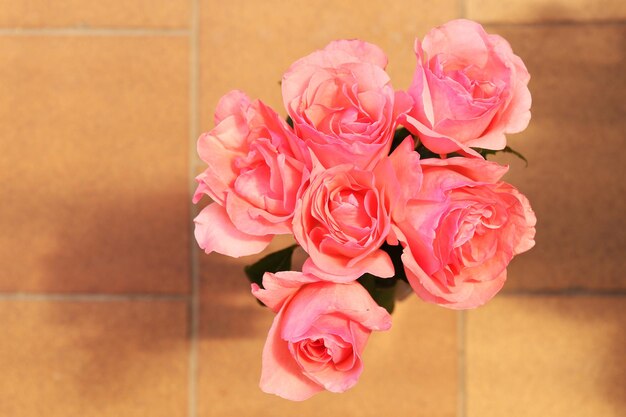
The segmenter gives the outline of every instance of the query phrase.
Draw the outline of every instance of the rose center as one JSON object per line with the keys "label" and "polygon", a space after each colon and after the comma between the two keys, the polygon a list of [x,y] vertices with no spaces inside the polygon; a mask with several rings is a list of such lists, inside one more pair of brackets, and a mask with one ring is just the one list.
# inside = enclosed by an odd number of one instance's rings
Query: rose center
{"label": "rose center", "polygon": [[344,140],[349,141],[353,139],[350,134],[358,134],[367,130],[372,124],[371,110],[363,107],[360,103],[358,85],[353,75],[349,71],[335,70],[327,80],[311,80],[320,83],[314,88],[309,88],[303,102],[303,114],[310,124],[318,130],[340,136]]}
{"label": "rose center", "polygon": [[341,229],[345,230],[346,227],[361,229],[369,228],[371,222],[371,218],[365,210],[364,197],[363,193],[356,193],[352,190],[342,190],[334,196],[329,205],[331,215]]}
{"label": "rose center", "polygon": [[327,362],[331,360],[331,354],[330,349],[326,347],[324,341],[320,339],[309,340],[311,339],[301,342],[300,347],[301,351],[307,358],[316,362]]}
{"label": "rose center", "polygon": [[276,156],[278,152],[275,146],[267,139],[262,138],[256,140],[251,144],[247,155],[236,158],[234,162],[235,167],[240,171],[235,183],[235,188],[238,194],[253,205],[260,208],[267,209],[267,200],[278,200],[282,199],[283,190],[282,181],[279,177],[280,169]]}

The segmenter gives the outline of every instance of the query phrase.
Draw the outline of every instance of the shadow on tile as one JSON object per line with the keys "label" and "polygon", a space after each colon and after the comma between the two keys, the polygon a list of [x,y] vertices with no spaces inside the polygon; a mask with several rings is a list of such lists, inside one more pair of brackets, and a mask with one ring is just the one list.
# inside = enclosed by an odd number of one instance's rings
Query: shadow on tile
{"label": "shadow on tile", "polygon": [[520,134],[510,136],[509,145],[524,154],[530,163],[525,169],[523,162],[507,154],[496,159],[512,167],[505,178],[527,195],[538,216],[536,248],[514,260],[509,271],[509,282],[505,289],[566,289],[587,288],[609,290],[626,288],[626,258],[622,255],[626,246],[625,220],[626,200],[622,197],[626,192],[626,150],[624,146],[626,85],[622,74],[626,58],[623,42],[626,25],[575,25],[533,26],[496,26],[487,30],[500,34],[511,41],[514,49],[525,61],[532,76],[529,87],[533,96],[532,119],[527,130]]}
{"label": "shadow on tile", "polygon": [[188,369],[187,316],[187,303],[183,301],[151,301],[6,301],[0,304],[3,319],[2,334],[3,342],[0,348],[0,364],[4,374],[0,385],[0,414],[60,417],[79,415],[104,416],[183,416],[186,408]]}
{"label": "shadow on tile", "polygon": [[[188,368],[189,306],[185,299],[150,299],[149,295],[140,300],[122,301],[90,301],[86,298],[75,301],[24,301],[20,306],[26,312],[35,311],[27,330],[39,336],[25,349],[29,356],[38,358],[21,361],[15,372],[24,379],[17,386],[36,393],[49,403],[50,415],[76,415],[68,410],[81,410],[81,415],[182,415],[186,407]],[[90,195],[79,201],[58,201],[50,208],[63,213],[47,232],[54,240],[48,255],[42,258],[36,288],[43,292],[74,293],[97,295],[132,294],[183,295],[189,291],[189,236],[186,189],[181,193],[167,192],[150,195],[140,192],[131,196]],[[170,404],[155,407],[154,398],[162,398]],[[13,354],[20,355],[17,345]]]}
{"label": "shadow on tile", "polygon": [[[254,262],[269,253],[291,245],[294,241],[288,236],[278,236],[262,254],[236,259],[217,254],[206,255],[200,252],[201,302],[201,319],[199,337],[204,338],[243,338],[257,336],[267,331],[273,317],[273,313],[257,302],[250,292],[250,283],[244,272],[244,267]],[[306,255],[303,251],[298,250],[294,253],[292,269],[298,271]]]}
{"label": "shadow on tile", "polygon": [[28,277],[30,290],[46,292],[114,294],[119,293],[184,294],[189,292],[189,249],[188,198],[185,190],[153,195],[145,195],[138,191],[136,195],[88,196],[79,201],[60,201],[50,204],[50,209],[62,214],[55,223],[49,226],[50,248],[35,273]]}
{"label": "shadow on tile", "polygon": [[623,297],[525,297],[503,296],[495,299],[491,304],[470,313],[468,321],[468,394],[469,416],[530,416],[561,415],[576,416],[599,415],[616,417],[626,412],[626,400],[622,394],[626,386],[624,329],[626,325],[622,311],[625,305]]}
{"label": "shadow on tile", "polygon": [[[3,321],[1,327],[0,368],[8,382],[0,384],[0,415],[65,416],[73,415],[182,416],[186,410],[189,357],[189,305],[184,297],[189,289],[189,227],[187,190],[149,194],[143,189],[132,195],[107,195],[99,194],[85,195],[80,200],[46,201],[46,207],[58,216],[40,236],[49,240],[44,256],[36,255],[34,263],[24,268],[23,276],[6,276],[1,285],[11,291],[46,293],[84,294],[88,296],[64,300],[5,300],[0,305]],[[116,294],[130,295],[143,294],[141,299],[122,300],[106,298]],[[176,296],[171,299],[160,297],[151,299],[151,295]],[[89,296],[104,297],[94,301]],[[20,224],[17,228],[33,226]]]}

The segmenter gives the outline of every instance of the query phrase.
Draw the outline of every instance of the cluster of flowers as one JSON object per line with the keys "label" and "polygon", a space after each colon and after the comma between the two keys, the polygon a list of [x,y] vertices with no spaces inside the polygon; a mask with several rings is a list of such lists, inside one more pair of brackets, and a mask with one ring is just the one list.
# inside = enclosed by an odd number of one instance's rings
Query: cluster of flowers
{"label": "cluster of flowers", "polygon": [[[195,238],[206,253],[217,252],[234,258],[263,252],[275,234],[291,234],[308,255],[301,272],[280,270],[265,273],[261,282],[252,284],[252,294],[276,313],[262,356],[261,389],[291,400],[303,400],[322,390],[342,392],[355,385],[363,368],[361,356],[371,332],[390,329],[392,317],[376,298],[376,289],[404,279],[422,300],[458,310],[484,305],[505,283],[507,266],[514,256],[533,247],[536,219],[527,199],[512,186],[501,180],[508,168],[485,159],[485,155],[506,148],[505,134],[521,132],[529,123],[531,99],[527,85],[530,77],[523,63],[501,36],[486,33],[478,23],[457,19],[432,30],[414,46],[418,64],[408,91],[395,91],[386,72],[387,57],[379,47],[359,40],[339,40],[293,63],[282,78],[282,95],[289,118],[285,121],[270,107],[235,90],[222,97],[215,112],[215,127],[198,139],[198,154],[208,167],[199,177],[194,203],[206,194],[213,200],[196,218]],[[361,284],[366,276],[375,283],[370,289]]]}

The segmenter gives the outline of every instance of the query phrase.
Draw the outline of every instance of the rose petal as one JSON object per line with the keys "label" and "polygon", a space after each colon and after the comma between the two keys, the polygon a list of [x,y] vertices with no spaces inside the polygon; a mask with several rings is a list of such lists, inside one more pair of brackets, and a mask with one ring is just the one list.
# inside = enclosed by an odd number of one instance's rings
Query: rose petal
{"label": "rose petal", "polygon": [[262,363],[262,370],[260,383],[260,387],[262,391],[270,394],[274,394],[286,399],[294,401],[303,401],[324,389],[322,387],[302,374],[301,369],[294,359],[284,339],[280,338],[280,329],[283,319],[284,312],[280,311],[276,316],[269,331],[267,339],[263,350]]}
{"label": "rose petal", "polygon": [[337,313],[351,320],[359,323],[370,330],[388,330],[391,326],[391,318],[385,309],[379,306],[359,283],[353,282],[345,284],[338,284],[327,282],[319,282],[304,287],[299,291],[298,296],[293,298],[288,307],[282,327],[281,335],[284,340],[292,340],[297,339],[306,334],[316,318],[321,315]]}
{"label": "rose petal", "polygon": [[266,272],[263,277],[263,290],[256,284],[252,283],[252,294],[258,299],[275,312],[279,311],[287,300],[304,285],[321,280],[316,276],[304,273],[291,271],[283,271],[275,273]]}
{"label": "rose petal", "polygon": [[270,243],[272,236],[253,236],[244,233],[235,228],[227,214],[225,209],[216,203],[212,203],[203,209],[194,220],[195,226],[195,237],[200,247],[208,254],[214,251],[232,257],[238,257],[256,254],[264,250]]}

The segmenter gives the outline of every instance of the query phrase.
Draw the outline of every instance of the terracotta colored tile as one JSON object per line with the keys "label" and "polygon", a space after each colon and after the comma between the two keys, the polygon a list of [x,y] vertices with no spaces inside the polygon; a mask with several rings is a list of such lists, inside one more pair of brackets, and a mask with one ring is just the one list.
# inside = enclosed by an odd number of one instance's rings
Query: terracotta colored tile
{"label": "terracotta colored tile", "polygon": [[575,26],[542,27],[488,28],[510,40],[514,49],[526,62],[532,77],[530,87],[533,97],[532,118],[529,128],[523,133],[510,136],[509,144],[527,157],[529,166],[514,157],[498,158],[502,162],[512,164],[507,179],[529,197],[538,217],[536,248],[512,261],[506,290],[531,289],[593,288],[606,290],[626,288],[626,259],[623,255],[626,248],[626,198],[626,149],[623,144],[626,127],[624,95],[626,91],[623,70],[626,63],[623,41],[626,37],[626,25],[580,25]]}
{"label": "terracotta colored tile", "polygon": [[396,88],[408,86],[414,70],[415,60],[413,44],[416,35],[422,36],[431,27],[456,17],[458,12],[458,0],[441,0],[435,8],[431,2],[425,0],[379,1],[335,1],[327,0],[282,2],[274,0],[259,2],[236,0],[226,2],[210,0],[203,0],[201,4],[201,40],[200,44],[201,74],[201,110],[200,119],[204,130],[212,127],[213,111],[220,96],[232,89],[240,89],[274,107],[279,113],[284,114],[279,83],[283,74],[292,62],[324,46],[332,40],[342,38],[358,38],[377,44],[385,50],[389,58],[389,72]]}
{"label": "terracotta colored tile", "polygon": [[624,335],[626,320],[623,313],[626,303],[624,297],[566,297],[560,298],[502,297],[479,309],[468,313],[467,332],[467,417],[526,417],[563,416],[576,417],[591,416],[617,417],[626,414],[626,399],[624,395],[626,388],[626,339]]}
{"label": "terracotta colored tile", "polygon": [[1,324],[0,329],[0,367],[2,374],[0,381],[0,416],[15,416],[78,417],[83,416],[105,417],[160,416],[166,417],[186,416],[188,371],[187,316],[187,303],[173,301],[85,302],[4,301],[0,303]]}
{"label": "terracotta colored tile", "polygon": [[623,1],[617,0],[516,0],[509,1],[488,0],[466,0],[466,14],[468,18],[485,22],[533,22],[556,21],[579,21],[614,20],[626,18],[626,5]]}
{"label": "terracotta colored tile", "polygon": [[109,1],[105,2],[94,0],[56,0],[52,2],[44,0],[16,1],[6,0],[0,0],[0,27],[42,28],[59,27],[131,27],[154,28],[184,28],[188,26],[190,9],[188,1],[170,0],[141,0]]}
{"label": "terracotta colored tile", "polygon": [[262,349],[274,315],[269,310],[259,306],[249,292],[249,285],[241,270],[242,266],[253,259],[237,260],[217,255],[203,257],[199,360],[199,417],[211,417],[240,415],[251,416],[302,416],[335,415],[360,417],[390,415],[402,417],[409,416],[454,416],[456,408],[456,317],[454,312],[422,303],[415,296],[399,304],[393,316],[393,330],[383,333],[377,333],[372,336],[365,352],[365,369],[357,386],[342,395],[322,393],[302,403],[294,403],[261,392],[258,386],[260,374]]}
{"label": "terracotta colored tile", "polygon": [[0,142],[0,186],[3,202],[0,206],[0,227],[3,231],[0,241],[0,291],[101,292],[135,292],[182,293],[188,290],[189,235],[188,230],[188,39],[168,37],[0,37],[0,48],[4,63],[0,68]]}

